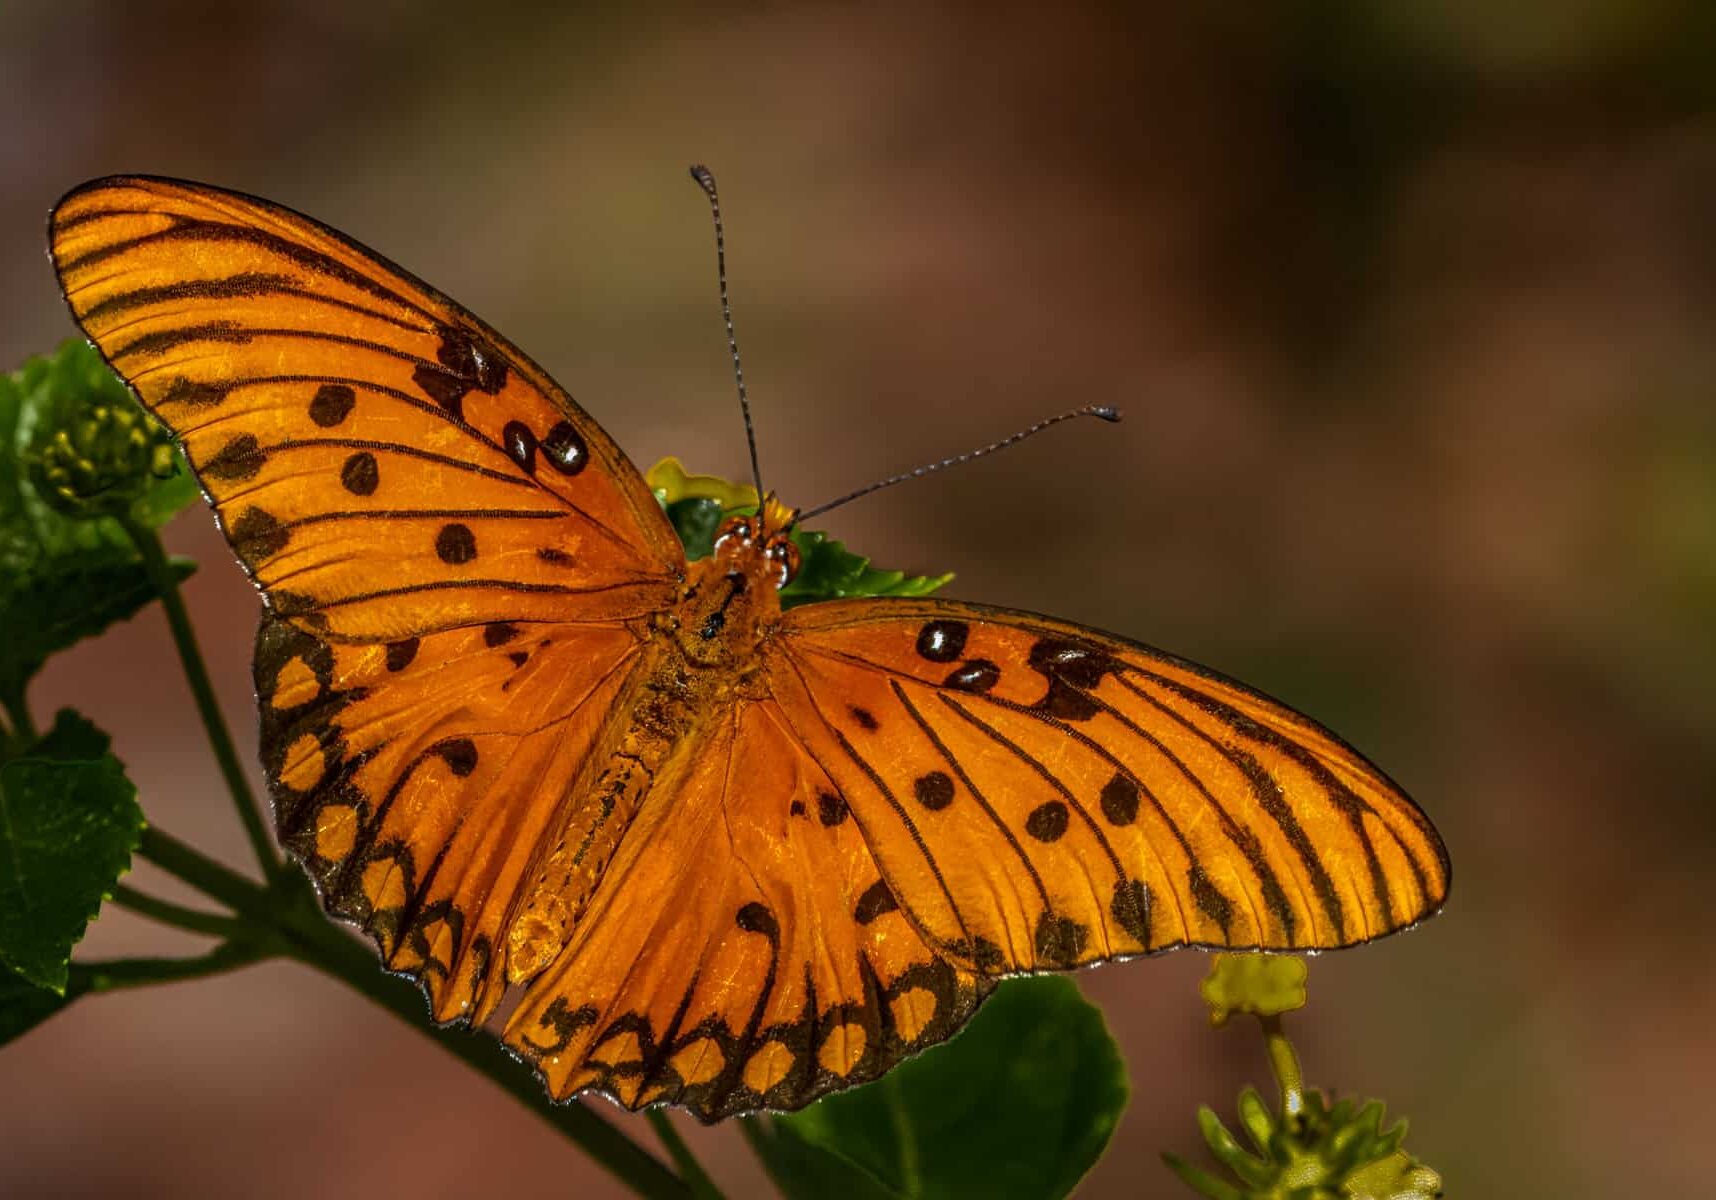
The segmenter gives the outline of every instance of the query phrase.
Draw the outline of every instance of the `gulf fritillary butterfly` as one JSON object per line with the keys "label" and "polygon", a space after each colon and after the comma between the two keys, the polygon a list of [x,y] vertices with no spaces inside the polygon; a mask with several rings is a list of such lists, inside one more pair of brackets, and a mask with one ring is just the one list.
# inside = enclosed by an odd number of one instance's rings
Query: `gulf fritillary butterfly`
{"label": "gulf fritillary butterfly", "polygon": [[206,185],[121,176],[78,187],[53,211],[51,251],[74,318],[145,404],[179,439],[235,552],[265,597],[253,665],[278,835],[314,877],[327,909],[369,931],[387,968],[419,979],[437,1021],[485,1022],[513,984],[525,989],[501,1035],[560,1099],[595,1090],[629,1108],[676,1103],[707,1121],[763,1108],[790,1109],[872,1077],[957,1031],[1005,974],[1070,968],[1182,947],[1309,950],[1347,946],[1404,928],[1439,909],[1450,874],[1442,843],[1424,814],[1379,771],[1324,728],[1243,686],[1146,646],[1053,618],[943,600],[846,600],[782,610],[777,591],[797,567],[779,503],[727,521],[712,556],[690,564],[660,506],[628,458],[562,388],[494,330],[431,287],[332,229],[275,204]]}

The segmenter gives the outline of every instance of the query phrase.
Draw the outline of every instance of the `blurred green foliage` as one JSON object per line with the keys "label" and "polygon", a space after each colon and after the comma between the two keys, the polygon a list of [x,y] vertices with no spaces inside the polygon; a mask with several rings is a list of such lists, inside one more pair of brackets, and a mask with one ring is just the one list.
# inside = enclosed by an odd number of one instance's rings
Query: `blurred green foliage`
{"label": "blurred green foliage", "polygon": [[[48,656],[133,614],[156,594],[136,550],[114,517],[121,515],[155,529],[196,499],[197,489],[181,459],[88,342],[68,341],[53,355],[30,359],[20,370],[0,375],[0,630],[0,702],[17,711],[28,682]],[[171,567],[181,580],[195,568],[187,560],[175,560]]]}

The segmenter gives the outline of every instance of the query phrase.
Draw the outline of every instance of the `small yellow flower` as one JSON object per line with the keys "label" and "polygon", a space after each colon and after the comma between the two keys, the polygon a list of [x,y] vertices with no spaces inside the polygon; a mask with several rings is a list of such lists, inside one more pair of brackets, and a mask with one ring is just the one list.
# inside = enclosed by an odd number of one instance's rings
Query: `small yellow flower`
{"label": "small yellow flower", "polygon": [[1247,1013],[1260,1017],[1276,1016],[1303,1007],[1307,1002],[1307,966],[1304,958],[1287,955],[1256,954],[1217,954],[1207,975],[1200,985],[1200,991],[1210,1010],[1212,1024],[1220,1028],[1233,1013]]}
{"label": "small yellow flower", "polygon": [[716,476],[687,473],[679,460],[671,455],[660,460],[645,473],[645,481],[664,506],[688,499],[708,499],[717,501],[723,510],[755,507],[758,503],[757,491],[752,486],[733,483]]}

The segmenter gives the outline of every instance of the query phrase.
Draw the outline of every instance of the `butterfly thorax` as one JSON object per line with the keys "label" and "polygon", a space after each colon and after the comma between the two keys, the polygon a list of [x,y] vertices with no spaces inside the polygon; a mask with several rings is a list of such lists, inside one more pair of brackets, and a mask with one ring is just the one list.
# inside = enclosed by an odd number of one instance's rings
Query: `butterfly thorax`
{"label": "butterfly thorax", "polygon": [[741,516],[729,519],[722,527],[710,556],[691,566],[688,581],[677,609],[665,617],[666,627],[689,668],[745,674],[754,669],[757,649],[780,614],[779,589],[790,581],[798,566],[797,551],[783,533],[765,535],[759,519]]}
{"label": "butterfly thorax", "polygon": [[620,841],[655,782],[676,755],[691,748],[702,724],[729,711],[734,702],[760,687],[761,649],[781,613],[779,589],[790,581],[799,564],[796,550],[782,532],[769,534],[757,518],[736,517],[724,525],[710,556],[690,566],[679,604],[651,618],[644,636],[643,662],[635,673],[632,694],[615,707],[630,716],[610,730],[608,743],[562,800],[557,836],[548,839],[523,896],[523,906],[509,933],[507,972],[510,982],[524,982],[549,965],[569,940]]}

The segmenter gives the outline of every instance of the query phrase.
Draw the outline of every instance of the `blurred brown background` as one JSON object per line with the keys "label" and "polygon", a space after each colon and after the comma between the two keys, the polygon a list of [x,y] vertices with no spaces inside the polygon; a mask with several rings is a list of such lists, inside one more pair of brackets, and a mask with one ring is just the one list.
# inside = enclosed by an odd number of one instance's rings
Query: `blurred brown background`
{"label": "blurred brown background", "polygon": [[[741,474],[744,450],[720,328],[706,208],[684,167],[707,160],[724,183],[736,304],[769,484],[801,504],[1093,400],[1121,404],[1126,424],[1065,428],[1009,455],[855,504],[831,528],[888,565],[958,571],[955,594],[1065,615],[1165,646],[1251,680],[1331,723],[1405,782],[1443,829],[1457,866],[1449,911],[1417,933],[1314,963],[1312,1007],[1295,1023],[1311,1081],[1386,1098],[1456,1196],[1692,1196],[1707,1187],[1715,973],[1708,947],[1716,761],[1716,7],[1703,0],[1414,0],[1070,8],[856,4],[558,8],[439,2],[193,4],[10,0],[0,7],[0,365],[71,335],[43,250],[44,214],[68,186],[116,170],[188,176],[263,194],[325,219],[447,289],[538,357],[644,465],[669,452],[702,470]],[[620,1195],[619,1189],[509,1099],[381,1012],[299,967],[272,965],[211,981],[86,1002],[0,1053],[0,1195]],[[1156,1154],[1196,1149],[1193,1112],[1267,1076],[1250,1030],[1208,1031],[1194,985],[1205,962],[1188,954],[1084,975],[1129,1058],[1135,1096],[1087,1197],[1178,1195]],[[58,662],[34,688],[37,716],[74,703],[113,731],[155,823],[238,864],[246,854],[155,611]],[[204,561],[188,595],[233,724],[251,738],[248,656],[257,603],[199,508],[169,530],[171,545]],[[193,944],[118,913],[93,929],[90,954],[167,951]],[[736,1197],[764,1188],[735,1129],[693,1136]]]}

